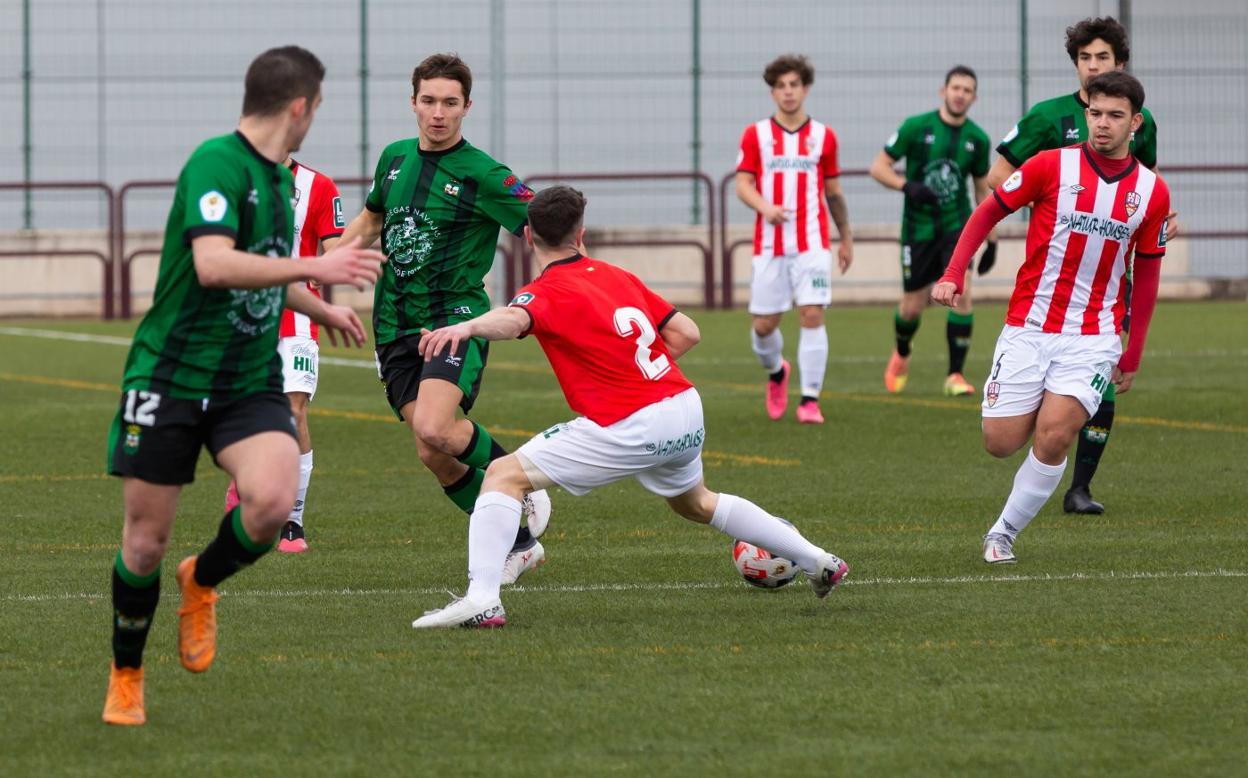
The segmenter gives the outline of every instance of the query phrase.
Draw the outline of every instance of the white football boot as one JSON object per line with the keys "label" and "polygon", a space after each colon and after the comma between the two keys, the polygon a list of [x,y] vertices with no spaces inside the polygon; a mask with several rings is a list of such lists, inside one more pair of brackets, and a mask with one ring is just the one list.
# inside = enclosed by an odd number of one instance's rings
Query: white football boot
{"label": "white football boot", "polygon": [[805,573],[817,597],[825,598],[831,591],[849,572],[849,566],[838,557],[826,552],[820,559],[818,568],[815,573]]}
{"label": "white football boot", "polygon": [[1017,560],[1012,550],[1013,539],[1004,534],[996,533],[991,533],[984,536],[983,553],[984,561],[989,564],[1015,564]]}
{"label": "white football boot", "polygon": [[414,629],[463,627],[467,628],[498,628],[506,625],[506,614],[500,600],[496,598],[490,602],[478,603],[466,598],[456,597],[444,608],[427,611],[419,618],[411,622]]}
{"label": "white football boot", "polygon": [[500,584],[505,586],[514,584],[524,573],[545,563],[545,551],[541,543],[535,540],[532,546],[523,550],[509,552],[504,563]]}
{"label": "white football boot", "polygon": [[528,493],[522,501],[522,507],[527,527],[534,539],[540,538],[546,530],[552,513],[552,503],[546,490],[539,490]]}

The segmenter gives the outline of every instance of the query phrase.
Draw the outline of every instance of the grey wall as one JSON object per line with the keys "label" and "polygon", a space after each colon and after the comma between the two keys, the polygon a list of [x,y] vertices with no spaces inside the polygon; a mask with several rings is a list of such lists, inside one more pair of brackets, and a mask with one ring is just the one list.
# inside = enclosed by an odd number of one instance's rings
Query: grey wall
{"label": "grey wall", "polygon": [[[97,179],[116,185],[139,178],[172,179],[190,150],[203,138],[232,129],[240,107],[242,74],[251,58],[266,47],[294,42],[314,50],[329,67],[324,104],[300,157],[334,176],[360,175],[362,139],[371,162],[386,142],[416,133],[408,100],[410,69],[424,54],[455,49],[473,66],[476,82],[466,135],[523,174],[691,169],[695,145],[692,75],[693,0],[459,0],[455,2],[367,0],[367,137],[361,137],[360,0],[161,2],[154,0],[32,0],[33,173],[34,180]],[[998,140],[1021,113],[1019,3],[1002,0],[790,1],[701,0],[701,169],[717,180],[732,167],[742,127],[773,109],[760,75],[764,63],[780,51],[806,52],[818,70],[807,108],[839,133],[842,168],[864,168],[903,116],[935,107],[942,74],[953,63],[969,64],[980,73],[980,99],[971,116]],[[1248,163],[1248,3],[1241,0],[1134,0],[1132,68],[1148,89],[1148,105],[1160,121],[1160,164]],[[1085,16],[1120,11],[1117,0],[1030,0],[1026,41],[1030,59],[1028,95],[1032,103],[1077,87],[1062,45],[1064,26]],[[0,0],[0,182],[22,179],[22,0]],[[694,218],[691,187],[686,183],[589,185],[594,220],[610,224],[688,223]],[[1168,175],[1185,228],[1248,229],[1248,176]],[[34,197],[36,227],[99,226],[105,218],[94,194],[48,193]],[[864,179],[846,179],[854,221],[896,222],[899,197]],[[1248,275],[1248,253],[1243,242],[1208,241],[1195,253],[1198,272],[1217,275]],[[158,192],[135,197],[127,216],[136,226],[160,226],[168,195]],[[22,224],[22,195],[0,192],[0,230]],[[733,204],[733,219],[749,220],[742,206]],[[358,190],[347,198],[357,208]]]}

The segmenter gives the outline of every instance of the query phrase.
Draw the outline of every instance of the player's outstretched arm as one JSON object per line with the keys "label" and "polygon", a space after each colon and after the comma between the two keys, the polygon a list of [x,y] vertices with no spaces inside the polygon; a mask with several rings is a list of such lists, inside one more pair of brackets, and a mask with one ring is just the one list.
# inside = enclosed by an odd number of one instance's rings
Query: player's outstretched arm
{"label": "player's outstretched arm", "polygon": [[362,291],[368,285],[376,282],[381,272],[381,265],[386,259],[380,251],[362,248],[362,242],[358,237],[347,240],[340,240],[334,247],[318,257],[293,263],[306,267],[306,279],[327,286],[338,284],[349,284]]}
{"label": "player's outstretched arm", "polygon": [[677,311],[664,325],[660,331],[660,335],[669,353],[673,359],[678,359],[700,342],[700,331],[696,323],[688,316]]}
{"label": "player's outstretched arm", "polygon": [[385,258],[378,252],[358,249],[356,245],[341,246],[318,258],[296,262],[292,261],[273,261],[278,258],[247,253],[234,248],[233,238],[221,235],[205,235],[192,239],[193,264],[200,284],[208,288],[258,289],[290,284],[296,281],[315,281],[323,284],[350,283],[362,289],[365,283],[374,283],[380,271],[380,264]]}
{"label": "player's outstretched arm", "polygon": [[[989,233],[986,246],[984,252],[981,256],[978,268],[978,274],[982,276],[990,271],[996,262],[998,246],[998,233],[995,226]],[[977,205],[991,196],[991,190],[987,182],[987,176],[981,177],[972,177],[973,186]]]}
{"label": "player's outstretched arm", "polygon": [[362,346],[366,339],[364,327],[354,310],[346,306],[329,304],[308,290],[304,283],[296,282],[288,286],[286,307],[306,315],[324,327],[332,345],[338,345],[338,334],[342,336],[343,345],[351,345]]}
{"label": "player's outstretched arm", "polygon": [[975,210],[962,231],[949,264],[941,279],[932,287],[931,298],[933,302],[950,307],[956,306],[960,300],[968,267],[972,257],[986,237],[996,224],[1010,213],[997,202],[996,198],[990,198],[981,203]]}
{"label": "player's outstretched arm", "polygon": [[346,243],[358,238],[362,246],[368,247],[376,243],[380,236],[383,225],[383,214],[374,212],[365,208],[349,223],[341,236],[341,242]]}
{"label": "player's outstretched arm", "polygon": [[529,327],[530,320],[528,312],[516,307],[506,307],[495,309],[474,319],[434,330],[421,330],[421,340],[417,349],[427,362],[436,357],[449,347],[449,353],[456,353],[460,343],[473,337],[478,337],[493,341],[498,340],[514,339],[525,333]]}

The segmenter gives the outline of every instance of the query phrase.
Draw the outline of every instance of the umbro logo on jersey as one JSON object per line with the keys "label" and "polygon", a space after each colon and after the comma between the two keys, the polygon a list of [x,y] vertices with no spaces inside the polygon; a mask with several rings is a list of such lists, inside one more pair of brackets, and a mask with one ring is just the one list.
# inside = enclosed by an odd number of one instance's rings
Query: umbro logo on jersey
{"label": "umbro logo on jersey", "polygon": [[252,204],[258,204],[259,202],[258,189],[253,188],[249,191],[247,201]]}
{"label": "umbro logo on jersey", "polygon": [[390,170],[387,177],[389,181],[395,181],[399,173],[399,169],[395,168],[397,169]]}
{"label": "umbro logo on jersey", "polygon": [[1078,184],[1073,184],[1068,189],[1069,193],[1074,194],[1078,194],[1086,189]]}
{"label": "umbro logo on jersey", "polygon": [[974,143],[968,141],[964,145],[965,150],[969,153],[973,153],[975,149]]}
{"label": "umbro logo on jersey", "polygon": [[1079,140],[1079,132],[1077,128],[1069,128],[1066,132],[1066,140]]}
{"label": "umbro logo on jersey", "polygon": [[935,134],[927,134],[924,138],[924,142],[926,145],[930,145],[934,144],[935,140]]}

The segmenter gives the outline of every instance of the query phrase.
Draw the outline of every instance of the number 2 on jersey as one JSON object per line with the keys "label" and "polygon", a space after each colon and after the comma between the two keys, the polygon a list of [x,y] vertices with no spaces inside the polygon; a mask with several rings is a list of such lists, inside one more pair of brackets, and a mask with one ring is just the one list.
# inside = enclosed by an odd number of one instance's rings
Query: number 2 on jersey
{"label": "number 2 on jersey", "polygon": [[667,355],[660,353],[656,354],[650,347],[655,341],[657,334],[652,324],[642,311],[635,307],[628,306],[616,309],[613,318],[617,332],[622,338],[635,339],[637,346],[635,354],[635,362],[647,380],[658,380],[670,370],[671,362]]}

